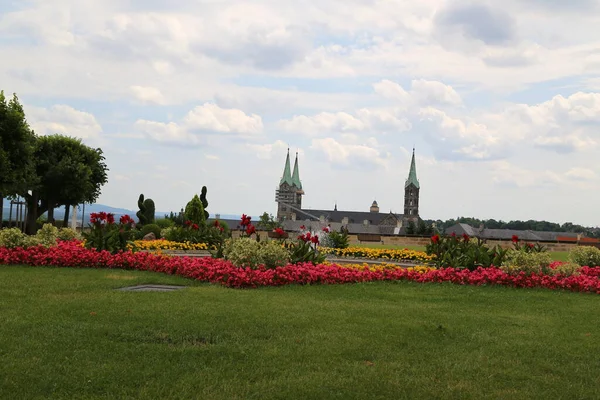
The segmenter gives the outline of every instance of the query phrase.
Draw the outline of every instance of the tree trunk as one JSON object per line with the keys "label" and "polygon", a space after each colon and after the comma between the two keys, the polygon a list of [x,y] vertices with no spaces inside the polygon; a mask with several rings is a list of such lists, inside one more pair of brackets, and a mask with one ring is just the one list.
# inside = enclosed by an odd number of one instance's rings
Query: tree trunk
{"label": "tree trunk", "polygon": [[69,217],[70,210],[71,208],[69,204],[65,204],[65,212],[63,222],[63,226],[64,228],[68,227]]}
{"label": "tree trunk", "polygon": [[54,218],[54,201],[51,199],[49,199],[48,203],[49,205],[47,215],[47,222],[53,224],[53,226],[55,221]]}
{"label": "tree trunk", "polygon": [[27,209],[27,214],[26,227],[25,232],[30,235],[36,234],[37,228],[36,223],[38,216],[38,199],[39,195],[35,190],[30,197],[29,195],[25,197]]}

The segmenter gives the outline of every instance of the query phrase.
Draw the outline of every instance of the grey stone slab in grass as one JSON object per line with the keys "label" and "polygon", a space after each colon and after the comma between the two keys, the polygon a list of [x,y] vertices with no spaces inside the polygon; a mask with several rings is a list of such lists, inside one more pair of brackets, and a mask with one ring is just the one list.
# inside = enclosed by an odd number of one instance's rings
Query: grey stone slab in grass
{"label": "grey stone slab in grass", "polygon": [[151,284],[146,285],[138,285],[116,289],[122,291],[162,291],[160,292],[180,290],[186,287],[186,286],[165,285]]}

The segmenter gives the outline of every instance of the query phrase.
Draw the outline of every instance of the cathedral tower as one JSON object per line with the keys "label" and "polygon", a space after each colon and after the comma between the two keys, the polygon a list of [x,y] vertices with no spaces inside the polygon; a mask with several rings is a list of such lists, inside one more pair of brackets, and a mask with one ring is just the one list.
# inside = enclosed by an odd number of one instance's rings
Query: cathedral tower
{"label": "cathedral tower", "polygon": [[415,151],[413,147],[413,151],[412,158],[408,178],[405,183],[405,195],[404,214],[404,218],[409,219],[418,220],[419,216],[419,193],[420,187],[419,182],[417,178],[415,158]]}
{"label": "cathedral tower", "polygon": [[302,196],[304,193],[299,175],[298,158],[298,152],[296,155],[293,171],[291,173],[289,149],[288,150],[283,175],[280,181],[278,190],[276,190],[276,200],[278,204],[277,213],[277,220],[280,221],[294,219],[302,205]]}

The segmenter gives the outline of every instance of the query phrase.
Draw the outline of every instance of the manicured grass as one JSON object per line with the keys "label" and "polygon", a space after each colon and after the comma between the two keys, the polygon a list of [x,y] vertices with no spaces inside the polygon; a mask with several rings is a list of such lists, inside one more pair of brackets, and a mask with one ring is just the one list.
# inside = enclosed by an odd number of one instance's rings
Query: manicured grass
{"label": "manicured grass", "polygon": [[[410,283],[377,283],[333,286],[295,286],[249,290],[234,290],[152,273],[115,270],[82,270],[1,266],[0,277],[0,398],[23,399],[48,398],[189,399],[291,399],[508,398],[512,399],[555,398],[600,398],[600,296],[557,291]],[[144,283],[184,284],[191,287],[175,292],[120,292],[113,288]]]}
{"label": "manicured grass", "polygon": [[563,252],[554,251],[556,252],[549,252],[549,253],[553,260],[558,261],[568,261],[569,252],[561,251]]}

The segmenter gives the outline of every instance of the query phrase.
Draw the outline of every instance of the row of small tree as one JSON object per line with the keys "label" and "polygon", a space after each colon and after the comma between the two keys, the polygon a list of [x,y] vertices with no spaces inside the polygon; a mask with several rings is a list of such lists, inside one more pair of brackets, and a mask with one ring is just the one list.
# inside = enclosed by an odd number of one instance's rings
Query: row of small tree
{"label": "row of small tree", "polygon": [[38,136],[30,127],[26,119],[24,110],[15,94],[9,101],[5,96],[0,90],[0,221],[3,221],[3,198],[23,197],[26,203],[27,210],[26,233],[35,234],[37,218],[48,211],[47,222],[54,222],[54,208],[66,205],[65,224],[69,217],[70,206],[86,202],[93,203],[99,197],[101,188],[107,181],[108,169],[101,149],[88,147],[78,139],[61,135]]}

